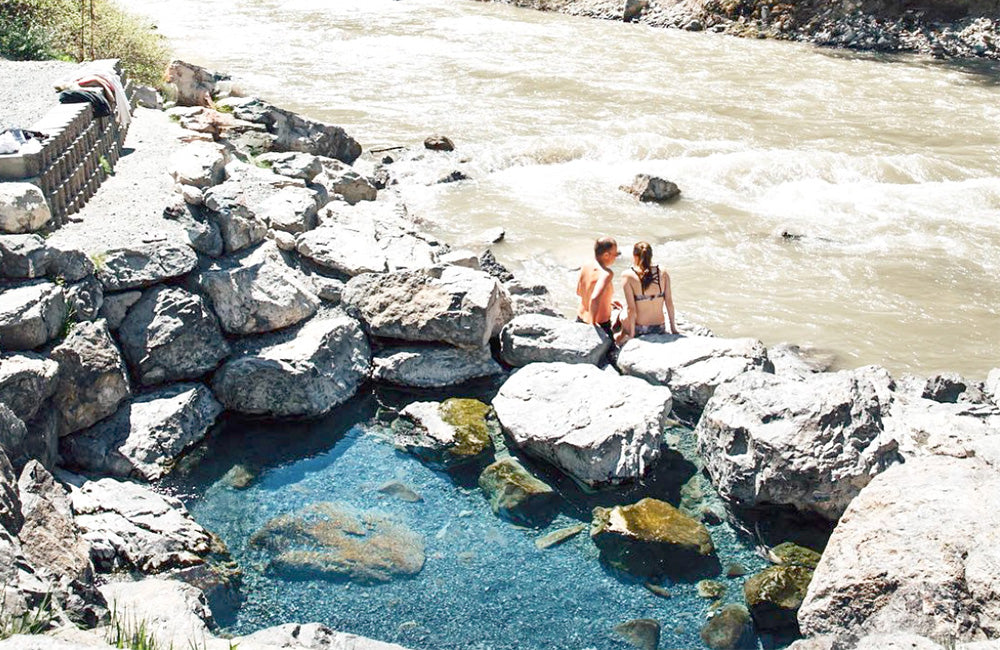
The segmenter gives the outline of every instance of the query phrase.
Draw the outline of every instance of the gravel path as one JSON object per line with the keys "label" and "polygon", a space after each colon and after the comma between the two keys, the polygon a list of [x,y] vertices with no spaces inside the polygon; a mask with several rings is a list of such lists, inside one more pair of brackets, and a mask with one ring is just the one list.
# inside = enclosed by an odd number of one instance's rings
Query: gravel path
{"label": "gravel path", "polygon": [[83,209],[70,217],[71,221],[53,233],[50,239],[52,243],[80,249],[90,253],[98,253],[114,248],[167,239],[188,243],[187,236],[180,225],[163,217],[164,208],[176,202],[180,197],[174,190],[174,183],[167,171],[168,160],[172,154],[184,145],[179,138],[187,133],[161,111],[136,108],[125,145],[125,153],[116,166],[114,176],[108,178]]}
{"label": "gravel path", "polygon": [[44,115],[57,101],[57,95],[52,86],[79,66],[75,63],[58,61],[10,61],[0,57],[0,130],[9,126],[29,127]]}

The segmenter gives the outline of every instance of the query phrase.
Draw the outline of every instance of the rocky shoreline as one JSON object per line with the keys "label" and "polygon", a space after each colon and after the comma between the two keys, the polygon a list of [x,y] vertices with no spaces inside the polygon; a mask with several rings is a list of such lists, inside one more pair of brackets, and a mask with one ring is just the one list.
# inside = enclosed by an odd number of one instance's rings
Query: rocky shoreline
{"label": "rocky shoreline", "polygon": [[750,38],[765,38],[810,43],[820,46],[883,53],[917,53],[941,59],[1000,59],[1000,10],[995,4],[977,5],[970,3],[925,3],[902,7],[892,3],[864,1],[835,3],[819,2],[784,3],[765,0],[629,0],[624,2],[607,0],[480,0],[601,19],[641,23],[653,27],[715,32]]}
{"label": "rocky shoreline", "polygon": [[[735,648],[750,627],[805,638],[792,648],[883,647],[921,634],[920,647],[973,648],[1000,635],[1000,537],[990,494],[1000,494],[1000,367],[978,384],[954,375],[895,377],[875,366],[831,373],[790,346],[767,348],[757,339],[729,339],[689,326],[681,336],[648,336],[626,343],[613,367],[602,361],[611,342],[595,328],[560,318],[544,286],[513,276],[486,252],[454,250],[420,230],[393,185],[460,181],[460,157],[437,138],[422,147],[373,156],[342,130],[253,98],[221,97],[209,72],[177,62],[183,103],[166,111],[183,129],[184,146],[167,163],[177,191],[161,217],[184,236],[147,239],[96,253],[60,246],[35,233],[0,234],[0,445],[0,547],[6,615],[19,617],[45,608],[61,626],[56,637],[16,637],[0,642],[1,649],[101,647],[121,611],[145,621],[163,646],[399,649],[395,645],[342,634],[314,625],[286,625],[229,641],[213,636],[212,607],[239,599],[240,571],[219,539],[192,519],[181,503],[150,488],[208,436],[224,412],[267,419],[314,418],[332,412],[371,383],[431,394],[490,377],[501,387],[489,405],[475,400],[426,400],[383,413],[397,446],[436,468],[472,467],[494,514],[533,527],[561,497],[507,450],[541,461],[590,491],[639,482],[673,451],[663,433],[677,417],[691,423],[704,470],[728,511],[653,499],[595,508],[589,534],[606,566],[652,581],[664,576],[710,582],[723,572],[710,529],[722,519],[768,518],[778,511],[836,526],[823,554],[784,544],[769,549],[773,565],[747,582],[744,605],[726,604],[707,623],[702,637],[711,648]],[[270,554],[269,569],[287,576],[367,582],[420,572],[425,557],[419,539],[394,523],[340,512],[327,503],[273,519],[250,540]],[[646,648],[657,622],[630,621],[621,633]],[[404,485],[384,487],[408,499]]]}

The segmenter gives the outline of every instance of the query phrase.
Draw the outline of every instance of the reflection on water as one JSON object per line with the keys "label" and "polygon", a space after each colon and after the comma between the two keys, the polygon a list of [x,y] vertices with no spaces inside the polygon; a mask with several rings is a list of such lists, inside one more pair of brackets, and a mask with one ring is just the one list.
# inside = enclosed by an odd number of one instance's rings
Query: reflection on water
{"label": "reflection on water", "polygon": [[[340,630],[400,643],[414,649],[540,650],[546,648],[626,650],[629,646],[613,633],[615,625],[634,618],[655,618],[663,625],[662,647],[704,648],[698,635],[714,602],[698,596],[694,581],[662,581],[669,598],[654,594],[640,580],[603,566],[586,531],[557,546],[539,551],[534,541],[552,531],[590,520],[590,511],[597,504],[628,503],[653,495],[691,508],[720,506],[694,463],[671,451],[644,484],[626,490],[588,495],[544,466],[534,468],[557,486],[561,496],[559,514],[543,529],[520,528],[494,516],[487,501],[475,485],[475,472],[452,475],[430,470],[412,457],[395,450],[374,418],[373,398],[364,395],[323,421],[294,425],[232,421],[179,471],[177,490],[189,493],[188,506],[199,521],[221,536],[243,569],[245,602],[236,614],[216,613],[229,632],[248,633],[269,625],[317,620]],[[372,522],[388,517],[392,525],[417,532],[424,545],[425,563],[420,573],[371,584],[342,580],[287,579],[268,570],[269,554],[247,541],[270,520],[322,503],[339,512],[367,513]],[[752,572],[767,564],[727,523],[709,526],[723,569],[736,561]],[[742,602],[742,578],[716,577],[727,586],[723,602]],[[669,430],[670,446],[691,452],[690,429]],[[420,496],[399,499],[378,489],[393,480]],[[755,648],[758,640],[747,638],[745,648]],[[775,647],[775,640],[763,639],[764,647]]]}
{"label": "reflection on water", "polygon": [[[921,59],[861,56],[800,46],[581,19],[463,0],[314,0],[207,3],[190,0],[139,0],[129,5],[152,15],[181,57],[235,74],[245,89],[346,127],[367,146],[415,144],[432,132],[447,133],[470,160],[471,182],[401,188],[414,211],[447,239],[478,248],[487,227],[503,225],[508,239],[495,250],[500,260],[540,276],[571,311],[573,284],[569,270],[586,258],[594,235],[611,233],[627,246],[640,238],[654,243],[656,258],[673,273],[678,308],[724,335],[749,335],[771,344],[784,340],[836,350],[843,366],[882,362],[894,371],[958,370],[978,380],[1000,362],[1000,142],[997,70],[989,66],[938,65]],[[682,201],[669,206],[641,205],[617,189],[639,171],[663,175],[683,188]],[[785,229],[804,236],[790,241],[775,235]]]}

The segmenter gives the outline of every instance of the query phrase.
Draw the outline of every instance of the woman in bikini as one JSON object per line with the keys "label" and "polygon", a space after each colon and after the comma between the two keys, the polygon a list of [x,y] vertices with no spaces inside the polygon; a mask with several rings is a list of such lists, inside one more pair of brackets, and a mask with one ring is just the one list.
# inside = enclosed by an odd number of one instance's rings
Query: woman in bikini
{"label": "woman in bikini", "polygon": [[618,341],[619,345],[633,337],[651,334],[667,334],[666,320],[669,319],[669,330],[671,334],[678,334],[675,322],[669,275],[652,264],[652,247],[646,242],[638,242],[633,249],[633,266],[624,272],[622,286],[627,305],[627,313],[622,322],[622,330]]}

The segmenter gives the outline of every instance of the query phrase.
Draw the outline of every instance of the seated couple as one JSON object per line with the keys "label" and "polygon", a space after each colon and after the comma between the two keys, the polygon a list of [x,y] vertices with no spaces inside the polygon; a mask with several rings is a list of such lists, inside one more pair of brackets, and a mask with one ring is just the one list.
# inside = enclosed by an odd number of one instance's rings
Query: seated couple
{"label": "seated couple", "polygon": [[[614,299],[613,272],[611,267],[618,255],[617,244],[613,238],[606,237],[596,240],[594,247],[595,258],[581,268],[576,294],[581,298],[577,320],[600,326],[619,346],[631,338],[648,334],[666,334],[668,321],[670,334],[677,334],[669,275],[652,264],[652,248],[647,242],[638,242],[633,249],[633,265],[623,273],[621,285],[625,300],[625,306]],[[619,324],[620,328],[617,338],[614,333]]]}

